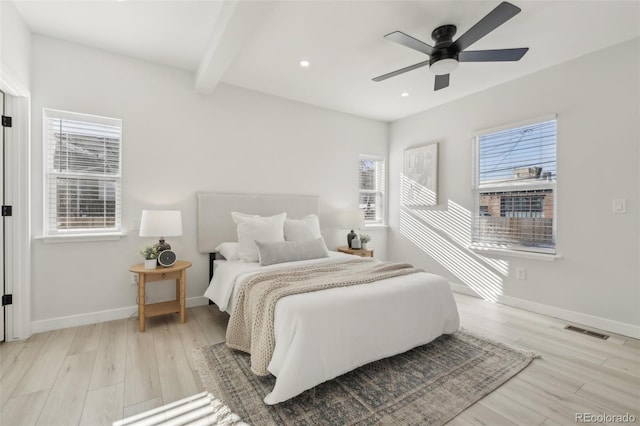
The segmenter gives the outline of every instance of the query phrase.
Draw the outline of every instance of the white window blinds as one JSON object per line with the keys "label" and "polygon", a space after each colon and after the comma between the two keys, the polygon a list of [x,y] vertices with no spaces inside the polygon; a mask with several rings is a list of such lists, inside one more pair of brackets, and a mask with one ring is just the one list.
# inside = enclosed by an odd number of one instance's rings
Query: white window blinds
{"label": "white window blinds", "polygon": [[555,196],[557,177],[556,148],[556,117],[529,124],[498,131],[481,133],[474,138],[474,179],[473,186],[475,202],[475,211],[473,217],[473,242],[475,246],[491,248],[505,248],[547,253],[555,253]]}
{"label": "white window blinds", "polygon": [[75,113],[44,109],[44,130],[46,183],[45,188],[45,235],[60,235],[115,232],[121,231],[121,120]]}
{"label": "white window blinds", "polygon": [[385,172],[384,159],[380,157],[361,155],[359,163],[359,208],[364,212],[365,224],[384,224],[384,204]]}

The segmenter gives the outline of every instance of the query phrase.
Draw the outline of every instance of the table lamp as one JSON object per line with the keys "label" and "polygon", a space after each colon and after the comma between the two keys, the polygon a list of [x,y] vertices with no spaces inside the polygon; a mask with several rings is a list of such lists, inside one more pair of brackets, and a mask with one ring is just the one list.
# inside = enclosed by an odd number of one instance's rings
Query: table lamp
{"label": "table lamp", "polygon": [[183,236],[181,215],[181,211],[177,210],[143,210],[140,223],[140,229],[139,236],[144,237],[159,237],[159,241],[158,245],[159,251],[170,250],[171,246],[165,242],[164,237]]}
{"label": "table lamp", "polygon": [[356,236],[355,229],[359,229],[363,225],[364,221],[364,214],[362,210],[358,209],[352,209],[350,210],[345,210],[340,212],[338,216],[338,221],[340,228],[345,229],[351,229],[350,233],[347,235],[347,239],[348,247],[351,248],[351,243],[352,239]]}

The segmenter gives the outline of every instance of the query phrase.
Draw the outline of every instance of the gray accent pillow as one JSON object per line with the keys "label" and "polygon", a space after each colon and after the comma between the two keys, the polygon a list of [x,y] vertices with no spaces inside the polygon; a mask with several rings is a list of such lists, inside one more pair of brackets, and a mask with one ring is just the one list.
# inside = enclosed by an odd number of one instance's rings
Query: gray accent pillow
{"label": "gray accent pillow", "polygon": [[282,213],[268,217],[255,216],[236,212],[231,212],[232,220],[237,224],[237,231],[239,247],[239,256],[241,260],[252,262],[257,262],[259,259],[257,248],[254,241],[258,240],[276,242],[284,241],[284,222],[286,218],[286,213]]}
{"label": "gray accent pillow", "polygon": [[329,253],[323,238],[318,238],[314,240],[302,241],[291,241],[275,242],[255,241],[258,250],[259,260],[260,264],[264,266],[281,263],[296,261],[329,257]]}

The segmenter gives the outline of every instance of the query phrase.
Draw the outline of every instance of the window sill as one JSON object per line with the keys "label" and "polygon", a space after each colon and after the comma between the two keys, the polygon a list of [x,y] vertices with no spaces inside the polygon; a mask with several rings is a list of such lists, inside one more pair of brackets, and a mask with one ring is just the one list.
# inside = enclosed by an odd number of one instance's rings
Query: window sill
{"label": "window sill", "polygon": [[550,261],[552,262],[562,258],[562,256],[558,254],[552,254],[529,252],[524,251],[503,249],[487,248],[482,248],[470,246],[469,249],[477,254],[489,256],[502,257],[511,257],[546,261]]}
{"label": "window sill", "polygon": [[365,224],[364,227],[366,229],[384,229],[389,228],[389,226],[385,224]]}
{"label": "window sill", "polygon": [[110,233],[83,234],[65,235],[39,236],[34,238],[37,240],[41,240],[47,243],[56,243],[79,242],[109,241],[118,240],[128,234],[124,232]]}

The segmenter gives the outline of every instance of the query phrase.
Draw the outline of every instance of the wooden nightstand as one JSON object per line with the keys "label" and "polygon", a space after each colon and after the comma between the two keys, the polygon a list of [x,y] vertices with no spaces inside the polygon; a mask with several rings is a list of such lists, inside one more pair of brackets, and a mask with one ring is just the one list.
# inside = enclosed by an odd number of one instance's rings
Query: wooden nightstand
{"label": "wooden nightstand", "polygon": [[[186,276],[186,269],[193,265],[187,261],[178,260],[172,267],[159,267],[155,269],[145,269],[143,264],[138,264],[133,266],[128,270],[138,274],[138,303],[139,331],[145,332],[145,318],[171,313],[180,313],[180,322],[185,323]],[[145,287],[147,282],[151,282],[162,281],[176,279],[176,299],[172,301],[161,302],[159,303],[145,304]]]}
{"label": "wooden nightstand", "polygon": [[339,247],[338,246],[337,251],[344,253],[345,253],[362,257],[373,257],[374,255],[374,250],[372,249],[352,249],[348,247],[344,246],[343,247]]}

